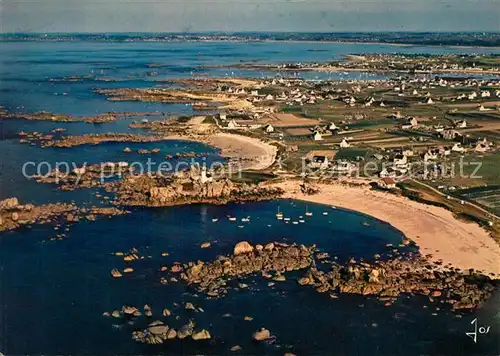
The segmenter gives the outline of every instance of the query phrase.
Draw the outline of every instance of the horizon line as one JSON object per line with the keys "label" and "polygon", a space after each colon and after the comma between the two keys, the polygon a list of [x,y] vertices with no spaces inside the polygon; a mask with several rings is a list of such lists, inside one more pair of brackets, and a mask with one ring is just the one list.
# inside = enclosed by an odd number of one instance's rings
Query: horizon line
{"label": "horizon line", "polygon": [[205,31],[195,31],[191,32],[181,31],[110,31],[88,32],[83,32],[79,31],[75,32],[61,32],[57,31],[37,32],[0,32],[0,35],[31,35],[64,34],[73,34],[90,35],[105,34],[109,35],[122,34],[173,34],[177,35],[210,34],[385,34],[389,33],[392,34],[454,34],[476,34],[480,33],[487,34],[500,34],[500,31],[479,31],[462,31],[458,30],[450,31],[411,31],[389,30],[343,31],[272,31],[256,30],[238,31],[216,30],[209,30]]}

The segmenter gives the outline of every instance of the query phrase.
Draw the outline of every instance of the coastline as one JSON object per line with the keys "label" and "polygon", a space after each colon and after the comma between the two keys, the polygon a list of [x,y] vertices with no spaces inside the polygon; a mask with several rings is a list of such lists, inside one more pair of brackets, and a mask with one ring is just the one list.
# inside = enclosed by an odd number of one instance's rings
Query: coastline
{"label": "coastline", "polygon": [[371,190],[367,187],[350,187],[337,184],[333,185],[319,184],[320,193],[315,195],[305,195],[300,192],[299,181],[287,181],[280,183],[276,183],[272,186],[282,188],[285,192],[283,198],[287,198],[334,206],[363,213],[390,224],[416,243],[422,255],[430,255],[432,261],[440,261],[445,265],[449,264],[462,270],[474,269],[479,270],[486,274],[495,274],[497,279],[500,272],[500,247],[491,237],[488,232],[476,224],[457,220],[450,211],[438,207],[426,205],[387,193]]}
{"label": "coastline", "polygon": [[266,169],[273,165],[276,159],[278,149],[274,146],[255,138],[229,133],[217,133],[212,135],[186,136],[182,135],[166,136],[165,140],[179,140],[197,142],[203,143],[220,150],[222,157],[229,159],[238,159],[240,166],[235,167],[244,170],[254,170],[261,171]]}

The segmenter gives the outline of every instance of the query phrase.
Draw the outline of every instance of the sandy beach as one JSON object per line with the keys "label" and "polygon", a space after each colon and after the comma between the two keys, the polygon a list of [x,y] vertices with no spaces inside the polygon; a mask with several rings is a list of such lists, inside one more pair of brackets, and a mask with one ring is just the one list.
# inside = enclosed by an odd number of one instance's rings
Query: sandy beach
{"label": "sandy beach", "polygon": [[268,168],[275,162],[277,153],[277,147],[255,138],[235,134],[225,133],[216,133],[212,135],[207,134],[194,136],[182,136],[178,135],[174,136],[167,136],[166,139],[170,139],[190,141],[201,142],[205,143],[220,150],[220,155],[225,158],[230,159],[234,159],[233,168],[244,170],[264,170]]}
{"label": "sandy beach", "polygon": [[455,219],[452,213],[442,208],[426,205],[387,193],[371,190],[367,187],[351,187],[340,185],[318,185],[321,192],[315,195],[305,195],[300,192],[299,181],[287,181],[275,185],[285,190],[285,198],[290,198],[339,207],[360,212],[389,223],[418,245],[422,255],[432,255],[431,259],[435,261],[441,260],[444,265],[450,264],[454,267],[465,270],[471,268],[490,274],[491,273],[500,274],[500,247],[493,239],[488,232],[475,223],[468,223]]}
{"label": "sandy beach", "polygon": [[277,153],[277,147],[264,142],[258,139],[245,136],[237,135],[226,133],[218,133],[207,138],[206,142],[211,145],[220,149],[223,157],[241,160],[241,169],[248,170],[263,170],[269,168],[275,161]]}

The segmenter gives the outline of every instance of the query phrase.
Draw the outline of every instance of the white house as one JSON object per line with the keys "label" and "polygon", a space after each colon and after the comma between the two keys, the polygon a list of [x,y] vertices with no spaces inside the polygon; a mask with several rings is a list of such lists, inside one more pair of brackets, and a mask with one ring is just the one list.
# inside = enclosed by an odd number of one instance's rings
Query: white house
{"label": "white house", "polygon": [[481,92],[481,97],[483,98],[490,97],[491,95],[491,93],[489,91],[485,90]]}
{"label": "white house", "polygon": [[346,148],[350,147],[350,145],[345,138],[344,138],[340,144],[341,149],[342,148]]}
{"label": "white house", "polygon": [[322,135],[318,132],[317,131],[313,134],[313,138],[315,141],[319,141],[323,140],[323,139]]}
{"label": "white house", "polygon": [[269,124],[265,126],[264,129],[266,133],[273,133],[275,130],[273,126]]}
{"label": "white house", "polygon": [[331,131],[338,130],[340,129],[336,126],[336,124],[332,122],[329,126],[328,129],[329,130]]}
{"label": "white house", "polygon": [[406,166],[408,162],[408,159],[406,155],[400,154],[398,155],[396,155],[393,160],[393,164],[396,166]]}
{"label": "white house", "polygon": [[477,143],[475,147],[475,151],[483,153],[489,150],[490,148],[490,144],[486,139],[482,139],[484,140],[477,142]]}
{"label": "white house", "polygon": [[460,143],[455,143],[451,149],[451,151],[456,152],[460,152],[460,153],[465,151],[465,150],[461,145]]}
{"label": "white house", "polygon": [[327,157],[322,155],[320,156],[313,156],[312,160],[311,161],[310,166],[313,168],[326,169],[328,166],[329,162]]}
{"label": "white house", "polygon": [[465,128],[467,127],[467,123],[466,120],[460,120],[455,123],[455,127],[458,128]]}
{"label": "white house", "polygon": [[444,130],[441,134],[442,138],[446,140],[453,140],[462,135],[461,134],[461,133],[455,130],[451,129],[447,130]]}

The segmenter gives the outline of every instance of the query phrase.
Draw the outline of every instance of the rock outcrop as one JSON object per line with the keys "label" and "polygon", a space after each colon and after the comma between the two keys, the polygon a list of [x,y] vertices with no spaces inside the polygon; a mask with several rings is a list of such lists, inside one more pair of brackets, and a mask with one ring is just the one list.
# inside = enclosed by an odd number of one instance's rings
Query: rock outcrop
{"label": "rock outcrop", "polygon": [[298,270],[310,267],[313,260],[312,256],[314,248],[309,248],[302,245],[288,245],[275,243],[274,249],[265,249],[259,250],[255,249],[247,242],[239,242],[234,249],[234,255],[229,257],[220,256],[214,261],[208,263],[200,262],[191,262],[184,266],[184,271],[181,275],[182,279],[189,284],[197,286],[199,290],[210,296],[215,297],[227,292],[226,280],[236,278],[242,278],[256,273],[284,272]]}
{"label": "rock outcrop", "polygon": [[[256,248],[244,240],[235,246],[233,256],[219,256],[211,262],[196,261],[185,264],[182,269],[181,280],[193,286],[210,297],[220,297],[229,291],[228,282],[233,279],[241,279],[253,274],[259,273],[263,276],[281,282],[287,281],[284,273],[296,270],[307,269],[304,275],[297,279],[298,285],[314,287],[318,293],[341,293],[374,296],[389,303],[403,294],[416,294],[428,296],[431,302],[437,300],[448,303],[452,309],[475,309],[488,300],[499,286],[500,282],[473,270],[464,272],[453,269],[442,268],[418,255],[411,257],[398,256],[386,261],[366,262],[357,262],[353,259],[342,266],[323,257],[328,254],[316,253],[316,246],[290,245],[278,243],[267,244],[264,248]],[[237,288],[243,290],[249,287],[240,281]],[[316,267],[316,263],[321,263],[321,269]],[[275,285],[272,281],[267,285]],[[321,259],[317,260],[318,255]]]}
{"label": "rock outcrop", "polygon": [[59,203],[53,204],[48,204],[36,206],[31,204],[20,204],[17,198],[10,198],[0,202],[0,232],[12,230],[26,225],[35,224],[44,224],[60,222],[61,223],[73,223],[77,222],[82,218],[89,220],[94,220],[99,216],[112,216],[125,214],[126,211],[113,207],[101,208],[79,208],[72,204]]}
{"label": "rock outcrop", "polygon": [[283,193],[282,189],[233,182],[227,177],[214,178],[214,172],[209,172],[197,165],[193,165],[189,170],[176,173],[167,177],[156,174],[144,175],[125,178],[112,189],[117,192],[117,202],[122,205],[129,206],[168,206],[197,203],[224,204],[230,202],[254,201],[279,198]]}
{"label": "rock outcrop", "polygon": [[234,248],[233,255],[237,256],[238,255],[246,253],[252,253],[254,249],[254,247],[247,242],[246,241],[242,241],[242,242],[237,243]]}

